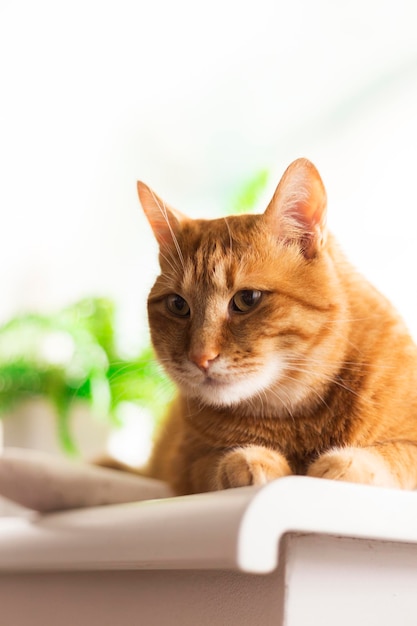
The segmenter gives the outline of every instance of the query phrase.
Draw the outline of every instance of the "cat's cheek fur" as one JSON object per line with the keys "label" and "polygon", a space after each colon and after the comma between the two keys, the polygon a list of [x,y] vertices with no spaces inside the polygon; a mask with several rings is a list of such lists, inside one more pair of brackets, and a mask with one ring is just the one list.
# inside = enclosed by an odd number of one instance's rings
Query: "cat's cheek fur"
{"label": "cat's cheek fur", "polygon": [[402,486],[390,470],[389,466],[380,454],[376,451],[366,449],[351,447],[346,447],[339,449],[334,449],[324,454],[313,463],[308,470],[307,475],[314,477],[344,481],[390,488],[398,488]]}
{"label": "cat's cheek fur", "polygon": [[293,474],[284,456],[277,452],[261,446],[251,445],[234,449],[225,454],[221,459],[217,466],[214,478],[214,489],[223,489],[241,487],[255,485],[263,485],[275,479]]}

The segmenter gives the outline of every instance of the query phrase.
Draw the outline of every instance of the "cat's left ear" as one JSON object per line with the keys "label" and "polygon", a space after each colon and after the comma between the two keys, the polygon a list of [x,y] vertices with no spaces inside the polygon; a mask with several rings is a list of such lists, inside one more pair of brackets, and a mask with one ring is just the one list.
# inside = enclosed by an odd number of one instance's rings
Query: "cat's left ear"
{"label": "cat's left ear", "polygon": [[147,218],[151,226],[155,236],[160,246],[171,245],[175,241],[181,227],[181,223],[187,220],[188,218],[168,205],[160,198],[156,194],[152,189],[142,182],[138,181],[137,186],[138,193],[141,204]]}
{"label": "cat's left ear", "polygon": [[276,190],[272,199],[265,212],[265,216],[280,240],[286,243],[296,243],[301,249],[304,256],[309,259],[314,258],[324,246],[327,237],[326,216],[327,197],[323,183],[317,170],[313,164],[306,159],[297,159],[286,170]]}

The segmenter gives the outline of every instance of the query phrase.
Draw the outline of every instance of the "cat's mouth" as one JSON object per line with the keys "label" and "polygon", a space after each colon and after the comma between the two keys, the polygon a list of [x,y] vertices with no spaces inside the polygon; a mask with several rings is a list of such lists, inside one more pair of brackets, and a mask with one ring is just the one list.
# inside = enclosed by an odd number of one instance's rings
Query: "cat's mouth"
{"label": "cat's mouth", "polygon": [[246,372],[237,372],[233,374],[230,370],[221,373],[224,375],[208,372],[197,381],[188,379],[185,385],[188,389],[188,393],[206,404],[213,406],[229,406],[234,405],[251,398],[264,391],[279,378],[283,370],[281,361],[273,360],[260,367],[258,371]]}
{"label": "cat's mouth", "polygon": [[220,378],[216,378],[207,374],[202,381],[195,385],[194,389],[197,394],[201,393],[204,394],[207,392],[226,391],[234,386],[238,382],[235,380]]}
{"label": "cat's mouth", "polygon": [[237,376],[233,376],[228,373],[223,375],[215,374],[208,372],[203,375],[200,371],[198,377],[193,370],[193,375],[184,377],[182,375],[180,380],[177,379],[178,384],[183,388],[184,392],[209,405],[216,406],[225,406],[237,403],[242,399],[245,377]]}
{"label": "cat's mouth", "polygon": [[240,380],[230,381],[222,379],[218,379],[208,376],[195,388],[195,395],[201,400],[207,404],[217,406],[228,406],[238,403],[244,399],[243,386]]}
{"label": "cat's mouth", "polygon": [[231,384],[230,383],[230,382],[213,378],[212,376],[207,375],[204,379],[201,384],[202,384],[209,387],[225,387]]}

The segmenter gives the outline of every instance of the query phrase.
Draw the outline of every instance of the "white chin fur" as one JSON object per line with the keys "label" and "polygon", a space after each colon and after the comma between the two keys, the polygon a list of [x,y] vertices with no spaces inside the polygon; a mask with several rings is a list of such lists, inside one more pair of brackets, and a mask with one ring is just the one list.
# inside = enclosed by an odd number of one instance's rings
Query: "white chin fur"
{"label": "white chin fur", "polygon": [[234,382],[223,382],[217,381],[213,382],[207,381],[194,386],[191,391],[192,395],[200,400],[205,404],[213,406],[229,406],[237,404],[242,401],[250,399],[263,392],[279,379],[280,375],[283,370],[283,363],[274,359],[264,366],[258,374],[253,374],[239,379]]}

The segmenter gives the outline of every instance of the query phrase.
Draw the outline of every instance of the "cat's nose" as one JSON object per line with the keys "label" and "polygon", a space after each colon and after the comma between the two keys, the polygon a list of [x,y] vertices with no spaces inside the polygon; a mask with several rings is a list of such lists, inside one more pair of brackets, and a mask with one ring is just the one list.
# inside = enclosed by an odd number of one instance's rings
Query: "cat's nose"
{"label": "cat's nose", "polygon": [[207,351],[199,353],[191,353],[189,356],[190,360],[201,370],[206,374],[212,363],[218,358],[219,354],[214,350],[212,351]]}

